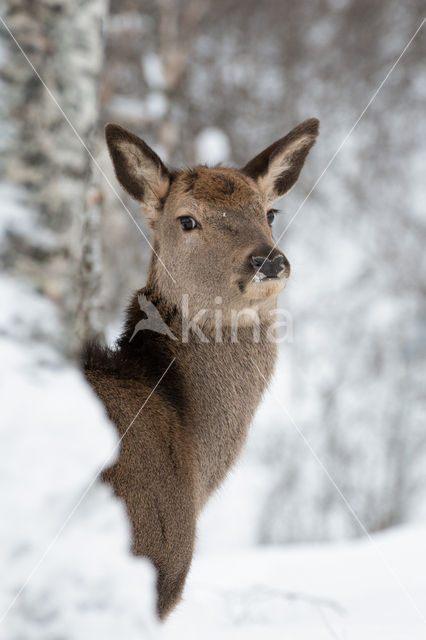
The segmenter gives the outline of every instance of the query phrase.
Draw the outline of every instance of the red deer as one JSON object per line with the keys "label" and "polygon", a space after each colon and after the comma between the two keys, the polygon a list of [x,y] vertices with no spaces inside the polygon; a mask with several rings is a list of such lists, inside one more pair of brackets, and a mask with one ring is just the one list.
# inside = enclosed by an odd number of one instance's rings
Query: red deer
{"label": "red deer", "polygon": [[[114,123],[106,126],[106,139],[118,181],[143,208],[153,232],[153,247],[146,286],[135,294],[128,310],[124,329],[113,350],[94,344],[85,347],[84,363],[86,376],[105,406],[121,437],[119,459],[101,475],[125,504],[132,529],[132,552],[150,558],[157,570],[158,614],[163,619],[180,599],[193,553],[197,516],[212,493],[221,484],[243,445],[254,413],[272,373],[276,357],[276,342],[271,338],[278,295],[284,287],[291,268],[284,254],[274,245],[271,228],[275,211],[272,204],[293,187],[318,133],[318,119],[306,120],[251,160],[243,169],[197,166],[188,170],[169,170],[151,148],[138,137]],[[152,324],[142,322],[153,305],[168,329],[156,331]],[[259,319],[259,339],[253,340],[254,315]],[[233,320],[239,319],[237,340],[233,331]],[[192,319],[186,328],[184,317]]]}

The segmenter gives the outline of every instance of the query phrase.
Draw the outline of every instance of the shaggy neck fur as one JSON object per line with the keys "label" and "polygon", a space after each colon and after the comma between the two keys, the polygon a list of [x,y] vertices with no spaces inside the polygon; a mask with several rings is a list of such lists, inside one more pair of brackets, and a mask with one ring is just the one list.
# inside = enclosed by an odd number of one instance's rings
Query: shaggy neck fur
{"label": "shaggy neck fur", "polygon": [[238,343],[232,343],[230,328],[225,326],[222,332],[223,338],[221,343],[214,343],[214,332],[209,335],[209,343],[203,343],[191,331],[188,343],[181,343],[182,319],[179,309],[171,307],[157,294],[154,287],[148,285],[139,292],[155,305],[161,316],[178,340],[150,331],[139,331],[130,342],[136,323],[145,317],[140,309],[136,294],[128,308],[125,329],[118,342],[120,360],[123,364],[120,374],[126,372],[127,377],[146,376],[149,371],[152,388],[175,357],[174,363],[156,390],[163,400],[176,408],[186,427],[193,435],[198,466],[196,477],[199,510],[222,480],[237,457],[245,440],[249,426],[273,369],[276,356],[276,345],[266,337],[271,321],[266,319],[260,324],[260,334],[257,344],[253,339],[253,328],[249,326],[240,327],[238,331]]}

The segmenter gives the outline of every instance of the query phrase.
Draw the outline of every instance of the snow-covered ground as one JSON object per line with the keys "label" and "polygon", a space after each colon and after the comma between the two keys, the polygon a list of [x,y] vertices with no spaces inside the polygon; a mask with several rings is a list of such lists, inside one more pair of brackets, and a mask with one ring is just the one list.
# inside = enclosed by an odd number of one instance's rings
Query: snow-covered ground
{"label": "snow-covered ground", "polygon": [[1,399],[0,438],[1,465],[0,470],[0,640],[85,640],[90,638],[138,640],[157,637],[158,624],[155,615],[155,573],[149,561],[129,555],[130,533],[123,506],[106,486],[96,481],[101,468],[115,458],[118,448],[118,439],[101,405],[79,371],[68,363],[45,339],[51,333],[53,344],[60,333],[57,311],[52,304],[29,287],[3,275],[0,279],[0,297],[5,309],[0,322],[0,395]]}
{"label": "snow-covered ground", "polygon": [[424,640],[426,636],[426,527],[408,528],[395,529],[367,540],[311,545],[295,545],[284,547],[256,547],[246,550],[199,554],[194,559],[192,570],[187,583],[184,600],[164,625],[163,630],[166,638],[231,638],[236,640],[249,638],[301,640]]}

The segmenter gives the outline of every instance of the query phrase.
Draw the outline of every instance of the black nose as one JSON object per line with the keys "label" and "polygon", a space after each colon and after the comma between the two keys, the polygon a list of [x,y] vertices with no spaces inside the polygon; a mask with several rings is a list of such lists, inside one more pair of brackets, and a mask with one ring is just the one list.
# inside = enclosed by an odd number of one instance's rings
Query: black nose
{"label": "black nose", "polygon": [[286,261],[283,255],[276,255],[273,259],[269,259],[266,257],[259,256],[255,256],[251,257],[251,263],[254,268],[261,273],[267,277],[277,277],[286,267]]}

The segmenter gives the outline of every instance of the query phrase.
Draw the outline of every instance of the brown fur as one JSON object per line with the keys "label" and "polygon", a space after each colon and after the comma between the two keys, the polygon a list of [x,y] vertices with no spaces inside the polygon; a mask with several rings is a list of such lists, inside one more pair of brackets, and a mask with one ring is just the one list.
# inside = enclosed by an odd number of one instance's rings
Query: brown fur
{"label": "brown fur", "polygon": [[[274,187],[277,197],[296,180],[312,142],[313,120],[298,126],[296,135],[290,135],[291,153],[280,164],[287,176],[277,176],[275,162],[272,180],[265,191],[259,178],[268,176],[268,163],[288,149],[282,140],[267,153],[246,166],[245,174],[235,169],[196,167],[192,170],[169,173],[157,156],[139,139],[116,125],[107,125],[107,140],[118,178],[123,186],[146,207],[154,230],[154,246],[158,255],[152,255],[146,287],[141,291],[155,306],[178,340],[148,330],[139,332],[131,339],[136,323],[144,317],[135,294],[128,309],[124,330],[114,350],[104,349],[95,344],[87,345],[84,354],[86,376],[103,402],[122,439],[118,461],[103,472],[102,477],[125,503],[132,528],[133,553],[149,557],[157,569],[158,613],[163,619],[180,598],[192,557],[197,516],[210,495],[222,481],[241,450],[252,418],[274,366],[277,346],[269,337],[278,295],[289,273],[288,261],[284,260],[285,270],[278,279],[259,284],[251,282],[255,271],[249,259],[253,256],[284,256],[274,245],[266,216]],[[199,323],[208,341],[204,342],[194,334],[187,343],[182,341],[182,294],[186,294],[191,316],[208,306]],[[253,327],[250,319],[240,324],[237,343],[231,339],[232,310],[244,313],[246,308],[257,311],[261,319],[259,341],[253,340]],[[202,227],[183,233],[177,216],[193,216]],[[220,342],[214,342],[217,326],[215,311],[220,298],[223,328]],[[172,281],[157,257],[164,261],[176,281]],[[162,194],[166,179],[168,183],[167,195]]]}

